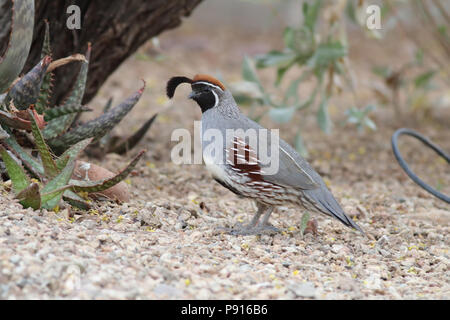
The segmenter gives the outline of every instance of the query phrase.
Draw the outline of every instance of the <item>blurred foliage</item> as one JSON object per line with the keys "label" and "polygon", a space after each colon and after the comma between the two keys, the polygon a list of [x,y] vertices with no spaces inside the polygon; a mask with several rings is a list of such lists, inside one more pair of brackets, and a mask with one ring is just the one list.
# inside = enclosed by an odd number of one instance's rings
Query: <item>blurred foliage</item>
{"label": "blurred foliage", "polygon": [[[315,111],[318,126],[326,133],[331,133],[332,123],[328,112],[330,101],[334,95],[346,90],[351,91],[356,96],[348,55],[347,26],[349,22],[358,25],[371,39],[381,39],[398,24],[402,23],[399,13],[406,5],[413,14],[420,15],[431,35],[449,56],[441,59],[442,70],[449,70],[450,47],[448,35],[449,15],[445,10],[446,6],[438,0],[424,2],[420,1],[385,1],[377,2],[382,23],[382,29],[367,28],[368,15],[367,6],[372,4],[362,0],[347,0],[325,1],[303,1],[301,23],[297,26],[289,26],[285,28],[282,37],[284,48],[252,57],[245,57],[242,64],[242,81],[231,86],[238,103],[251,105],[250,116],[257,122],[266,114],[277,123],[289,123],[297,112]],[[423,41],[415,41],[418,46],[416,55],[413,60],[396,69],[392,66],[374,66],[373,72],[381,78],[384,84],[384,90],[378,86],[375,93],[381,103],[393,105],[397,115],[401,115],[399,98],[401,89],[407,87],[412,88],[413,94],[407,94],[408,104],[415,105],[434,87],[433,81],[439,73],[436,67],[430,69],[423,61],[430,55],[435,55]],[[352,106],[345,111],[347,123],[354,124],[360,132],[365,129],[376,130],[376,125],[370,118],[370,114],[377,108],[372,102],[366,106]],[[257,69],[274,68],[276,73],[273,88],[267,88],[261,83]],[[298,124],[298,130],[295,140],[296,149],[303,155],[308,155],[301,136],[302,124]],[[286,73],[294,69],[297,76],[288,82],[285,91],[280,88]],[[313,84],[313,88],[300,96],[298,88],[306,83]],[[410,70],[415,70],[414,75],[406,77]],[[440,14],[440,19],[432,18]],[[263,105],[269,108],[256,108]]]}
{"label": "blurred foliage", "polygon": [[[243,82],[233,86],[238,102],[270,106],[267,112],[271,119],[278,123],[290,122],[296,112],[315,107],[317,123],[324,132],[330,133],[332,129],[332,123],[328,111],[329,102],[333,94],[342,90],[342,78],[347,82],[351,82],[347,75],[347,58],[348,50],[343,18],[346,7],[341,4],[330,8],[324,1],[304,2],[302,8],[302,23],[295,27],[287,26],[283,34],[284,50],[276,50],[256,56],[252,59],[245,57],[242,68]],[[300,70],[298,76],[292,80],[285,91],[281,95],[281,99],[277,100],[270,95],[259,79],[256,69],[275,68],[276,72],[275,86],[279,92],[279,87],[286,73],[291,69],[296,68]],[[314,86],[308,97],[301,99],[298,91],[299,86],[306,82],[313,82]],[[307,156],[307,151],[303,143],[300,124],[295,140],[296,149],[303,155]],[[251,115],[257,122],[266,112],[255,115]],[[326,9],[328,14],[322,14]]]}
{"label": "blurred foliage", "polygon": [[401,117],[406,110],[410,111],[422,118],[428,114],[432,107],[439,105],[440,99],[433,99],[431,94],[439,88],[438,84],[442,83],[447,89],[450,82],[450,39],[449,35],[450,21],[450,6],[448,1],[435,0],[431,1],[421,1],[417,0],[407,1],[384,1],[386,16],[386,25],[392,26],[383,31],[387,33],[394,27],[398,28],[404,36],[416,46],[415,56],[399,67],[387,65],[383,66],[375,66],[372,71],[383,80],[384,87],[375,87],[375,92],[380,103],[394,106],[397,117]]}
{"label": "blurred foliage", "polygon": [[[372,72],[376,75],[381,78],[384,85],[384,88],[379,86],[374,86],[374,91],[380,104],[393,106],[397,117],[401,117],[403,108],[400,101],[401,91],[404,91],[404,94],[407,98],[407,104],[414,111],[425,108],[424,102],[428,100],[426,95],[436,88],[433,80],[438,73],[437,70],[425,67],[423,61],[423,50],[418,50],[415,55],[414,59],[405,63],[397,69],[391,66],[381,66],[377,65],[372,68]],[[427,103],[427,107],[431,104]]]}

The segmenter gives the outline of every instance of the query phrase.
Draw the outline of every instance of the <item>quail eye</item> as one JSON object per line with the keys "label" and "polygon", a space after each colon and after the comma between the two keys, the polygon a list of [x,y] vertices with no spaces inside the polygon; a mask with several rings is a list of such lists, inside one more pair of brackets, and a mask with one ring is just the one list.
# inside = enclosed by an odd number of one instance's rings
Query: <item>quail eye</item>
{"label": "quail eye", "polygon": [[216,95],[210,90],[201,90],[195,100],[198,104],[203,112],[214,107],[216,104]]}

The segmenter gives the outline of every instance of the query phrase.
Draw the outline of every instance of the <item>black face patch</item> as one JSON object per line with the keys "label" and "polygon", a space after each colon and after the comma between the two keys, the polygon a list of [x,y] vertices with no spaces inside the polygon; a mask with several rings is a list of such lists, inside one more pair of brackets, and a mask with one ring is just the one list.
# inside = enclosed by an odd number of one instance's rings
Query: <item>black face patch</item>
{"label": "black face patch", "polygon": [[200,91],[195,91],[195,96],[194,94],[193,99],[197,102],[200,107],[202,111],[202,113],[214,107],[216,102],[216,98],[213,92],[209,89],[208,90]]}

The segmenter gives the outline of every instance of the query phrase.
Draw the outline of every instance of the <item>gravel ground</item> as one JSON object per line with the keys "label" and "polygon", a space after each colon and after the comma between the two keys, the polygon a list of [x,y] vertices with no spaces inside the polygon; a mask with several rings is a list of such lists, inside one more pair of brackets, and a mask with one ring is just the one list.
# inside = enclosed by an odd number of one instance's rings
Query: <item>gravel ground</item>
{"label": "gravel ground", "polygon": [[[404,213],[388,213],[372,216],[371,223],[360,222],[370,235],[376,234],[377,239],[367,240],[355,232],[346,230],[332,221],[320,219],[320,235],[307,234],[302,237],[295,226],[299,221],[296,210],[289,208],[280,208],[273,218],[284,230],[280,235],[238,237],[220,233],[216,228],[230,222],[222,212],[213,210],[208,212],[193,205],[178,204],[175,198],[161,201],[143,202],[138,205],[104,206],[99,213],[76,215],[73,222],[64,217],[65,212],[55,213],[22,210],[19,205],[12,202],[5,204],[0,216],[0,297],[12,299],[31,298],[88,298],[138,299],[145,298],[224,299],[283,299],[302,298],[337,299],[385,298],[404,299],[449,299],[449,293],[448,226],[443,226],[438,222],[448,222],[448,211],[436,209],[432,212],[437,221],[431,221],[425,217],[431,213],[427,208],[414,213],[415,219],[411,221],[412,202],[406,201],[393,206],[404,208]],[[231,204],[224,201],[218,204],[226,208]]]}
{"label": "gravel ground", "polygon": [[[140,77],[146,80],[147,88],[140,102],[115,132],[121,134],[135,128],[158,110],[164,109],[141,145],[149,150],[128,181],[134,199],[126,204],[100,203],[87,213],[64,207],[58,212],[24,210],[12,197],[4,184],[0,191],[0,299],[338,299],[450,299],[449,236],[450,207],[420,189],[401,171],[390,150],[390,136],[396,128],[406,125],[417,129],[450,151],[450,131],[444,114],[424,122],[410,117],[395,122],[390,109],[378,109],[374,116],[379,130],[358,135],[353,127],[337,125],[329,137],[319,131],[313,115],[302,131],[310,153],[309,161],[325,179],[344,208],[368,234],[367,238],[335,221],[319,215],[312,215],[318,231],[301,235],[299,229],[303,212],[294,206],[278,207],[270,220],[281,232],[272,236],[234,236],[223,233],[219,228],[250,220],[255,210],[252,201],[239,199],[212,180],[202,166],[177,166],[170,162],[170,135],[173,129],[181,127],[192,129],[193,121],[200,119],[200,110],[185,99],[188,89],[183,87],[173,103],[164,98],[164,83],[170,76],[223,70],[225,79],[231,81],[239,79],[242,55],[268,51],[280,43],[279,37],[270,38],[267,34],[250,38],[243,32],[216,32],[217,37],[211,38],[205,30],[187,22],[183,27],[162,37],[161,44],[165,56],[156,61],[146,46],[124,64],[108,81],[92,104],[102,106],[111,95],[117,102],[138,88]],[[410,141],[401,151],[409,159],[413,169],[433,185],[440,184],[443,192],[450,194],[450,169],[419,145]],[[119,170],[131,157],[108,155],[102,160],[88,159],[111,170]],[[387,57],[392,60],[403,55],[385,45],[378,56],[374,47],[372,57]],[[295,125],[280,126],[282,137],[291,142],[295,134]],[[354,98],[345,94],[333,102],[345,109]],[[330,106],[335,123],[341,123],[343,111]],[[266,84],[273,82],[273,74],[262,72],[261,77]],[[360,98],[370,100],[371,94],[359,89]],[[365,79],[364,71],[358,70],[357,77]],[[149,54],[152,59],[142,59],[142,54]],[[262,124],[275,126],[264,118]],[[356,58],[355,67],[363,66]]]}
{"label": "gravel ground", "polygon": [[[345,185],[332,181],[333,189],[346,210],[367,231],[368,239],[326,217],[314,215],[318,228],[318,233],[299,234],[301,211],[294,207],[278,207],[271,220],[282,232],[273,236],[234,236],[223,233],[220,228],[250,219],[254,211],[251,201],[238,199],[230,192],[212,182],[202,167],[180,167],[170,163],[156,167],[142,164],[138,176],[131,179],[131,188],[136,198],[130,203],[121,205],[105,203],[87,213],[65,210],[58,212],[23,210],[4,190],[1,203],[0,222],[0,297],[11,299],[31,298],[124,299],[311,299],[446,299],[450,298],[448,249],[449,209],[410,183],[406,189],[393,178],[387,182],[363,181]],[[155,187],[151,194],[144,182],[151,179]]]}

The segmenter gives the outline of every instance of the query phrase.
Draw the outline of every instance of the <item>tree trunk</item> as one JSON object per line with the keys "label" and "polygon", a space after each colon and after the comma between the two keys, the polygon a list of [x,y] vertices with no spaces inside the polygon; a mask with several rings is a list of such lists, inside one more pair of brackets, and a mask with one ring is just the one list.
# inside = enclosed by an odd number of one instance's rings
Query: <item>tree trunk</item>
{"label": "tree trunk", "polygon": [[[24,70],[28,70],[39,61],[45,29],[44,19],[49,20],[53,60],[76,53],[85,53],[89,41],[92,45],[92,50],[87,85],[83,103],[90,101],[111,73],[128,57],[132,54],[147,40],[158,35],[165,30],[174,28],[181,24],[181,16],[188,16],[192,11],[202,0],[105,0],[36,0],[35,23],[32,48]],[[56,70],[52,104],[56,104],[61,102],[74,81],[79,67],[75,63]],[[81,29],[69,30],[66,25],[67,20],[73,12],[66,13],[68,6],[76,4],[81,10]]]}

